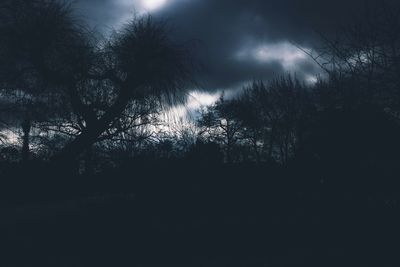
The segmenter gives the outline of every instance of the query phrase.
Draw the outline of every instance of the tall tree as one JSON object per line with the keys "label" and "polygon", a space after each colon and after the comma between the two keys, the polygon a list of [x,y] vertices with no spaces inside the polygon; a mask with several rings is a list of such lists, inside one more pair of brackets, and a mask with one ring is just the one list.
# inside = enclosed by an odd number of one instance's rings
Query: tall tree
{"label": "tall tree", "polygon": [[198,122],[198,126],[201,127],[200,135],[208,139],[212,142],[216,142],[222,145],[228,163],[232,163],[234,161],[233,154],[234,149],[241,137],[241,132],[242,126],[238,118],[238,114],[239,110],[236,101],[232,100],[226,100],[223,94],[215,104],[203,110],[202,114]]}
{"label": "tall tree", "polygon": [[[113,128],[130,104],[144,102],[152,98],[157,98],[159,104],[171,103],[183,96],[182,92],[190,79],[190,70],[186,50],[171,41],[163,25],[149,17],[145,18],[135,19],[126,25],[121,31],[117,32],[104,44],[96,50],[97,60],[91,67],[83,81],[79,81],[71,86],[68,91],[71,101],[75,107],[75,111],[81,119],[82,132],[71,142],[56,156],[56,160],[70,160],[75,158],[85,149],[89,147],[99,139],[108,129]],[[102,92],[103,100],[99,106],[91,97],[92,92]],[[85,88],[89,84],[89,89]]]}
{"label": "tall tree", "polygon": [[398,89],[400,85],[400,10],[398,5],[394,5],[388,1],[367,1],[368,5],[361,10],[351,23],[342,26],[334,36],[328,36],[321,34],[321,45],[310,56],[329,74],[330,84],[336,86],[336,97],[340,97],[340,105],[349,109],[365,104],[371,104],[390,109],[398,118],[399,114],[400,93]]}
{"label": "tall tree", "polygon": [[0,85],[2,101],[10,107],[7,111],[13,119],[15,124],[20,125],[23,135],[22,158],[26,161],[29,157],[30,135],[34,121],[42,121],[54,117],[61,116],[61,111],[68,107],[62,103],[64,86],[85,67],[84,62],[87,58],[89,42],[82,36],[87,33],[82,26],[76,22],[69,6],[61,2],[55,1],[37,0],[29,1],[17,0],[13,1],[5,0],[0,5],[0,33],[2,37],[0,41]]}
{"label": "tall tree", "polygon": [[[190,65],[186,49],[174,43],[170,38],[163,24],[155,21],[151,17],[134,19],[106,40],[97,40],[74,16],[70,7],[59,1],[37,0],[30,1],[18,0],[14,1],[6,0],[0,6],[0,34],[5,37],[0,40],[0,78],[1,88],[8,90],[21,91],[32,100],[43,99],[43,95],[50,95],[57,100],[49,103],[59,103],[65,118],[60,120],[61,115],[57,113],[56,120],[48,120],[48,125],[58,123],[51,129],[62,129],[74,138],[53,158],[57,161],[70,161],[76,158],[93,144],[108,137],[112,137],[138,124],[148,121],[145,117],[157,111],[157,106],[175,101],[180,97],[190,76]],[[25,132],[30,128],[25,117],[23,120]]]}
{"label": "tall tree", "polygon": [[308,107],[313,104],[310,98],[311,94],[307,90],[306,86],[302,85],[297,79],[288,75],[271,81],[267,83],[261,82],[254,82],[245,88],[244,93],[238,96],[235,100],[235,109],[239,110],[234,113],[241,126],[241,138],[250,142],[258,162],[263,158],[270,160],[277,160],[285,164],[289,159],[295,155],[297,149],[301,142],[304,131],[304,123],[306,119]]}

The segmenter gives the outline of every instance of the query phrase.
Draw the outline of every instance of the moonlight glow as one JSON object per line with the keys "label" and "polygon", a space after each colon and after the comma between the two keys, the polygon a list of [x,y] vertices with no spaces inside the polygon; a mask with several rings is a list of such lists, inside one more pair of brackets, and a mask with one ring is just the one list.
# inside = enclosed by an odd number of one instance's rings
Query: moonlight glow
{"label": "moonlight glow", "polygon": [[166,4],[167,0],[142,0],[142,4],[145,9],[150,11],[158,9],[162,7]]}

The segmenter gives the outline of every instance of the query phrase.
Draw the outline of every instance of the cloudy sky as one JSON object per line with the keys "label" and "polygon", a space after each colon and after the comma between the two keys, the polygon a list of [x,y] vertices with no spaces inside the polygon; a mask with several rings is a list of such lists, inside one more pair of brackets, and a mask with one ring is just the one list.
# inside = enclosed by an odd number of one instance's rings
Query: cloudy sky
{"label": "cloudy sky", "polygon": [[[75,0],[77,11],[85,17],[92,26],[105,33],[109,32],[112,28],[117,28],[134,15],[152,14],[155,18],[167,21],[172,28],[176,38],[194,45],[194,56],[200,62],[202,67],[197,78],[202,89],[212,94],[222,90],[235,90],[250,81],[256,79],[267,80],[287,72],[295,72],[299,77],[311,82],[320,71],[309,58],[294,45],[295,44],[305,49],[311,49],[319,42],[315,32],[331,33],[340,25],[345,23],[347,19],[356,17],[365,7],[366,0],[212,0]],[[206,101],[210,102],[211,98],[199,93],[198,102]]]}

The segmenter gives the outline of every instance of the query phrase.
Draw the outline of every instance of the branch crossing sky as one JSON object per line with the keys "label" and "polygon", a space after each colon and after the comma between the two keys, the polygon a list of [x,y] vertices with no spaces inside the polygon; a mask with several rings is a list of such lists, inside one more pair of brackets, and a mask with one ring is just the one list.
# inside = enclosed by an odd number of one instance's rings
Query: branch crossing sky
{"label": "branch crossing sky", "polygon": [[[347,20],[355,17],[368,7],[367,0],[223,0],[75,0],[77,12],[83,15],[92,26],[105,33],[120,26],[135,14],[139,16],[151,13],[156,19],[164,20],[171,26],[174,37],[181,41],[195,41],[194,57],[201,65],[197,79],[200,89],[210,94],[196,93],[201,99],[192,100],[189,106],[196,106],[195,103],[206,104],[210,103],[210,96],[215,96],[215,92],[228,91],[235,91],[254,79],[268,80],[280,75],[290,72],[307,82],[315,82],[315,76],[322,71],[297,46],[307,50],[319,45],[316,32],[331,34],[341,25],[345,24]],[[396,0],[385,0],[387,1],[400,2]]]}

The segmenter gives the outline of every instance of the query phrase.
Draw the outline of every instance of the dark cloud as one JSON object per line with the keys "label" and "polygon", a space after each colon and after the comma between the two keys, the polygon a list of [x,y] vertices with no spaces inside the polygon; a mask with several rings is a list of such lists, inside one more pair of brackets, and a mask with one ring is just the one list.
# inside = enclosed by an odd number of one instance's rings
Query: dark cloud
{"label": "dark cloud", "polygon": [[[152,10],[156,18],[166,20],[174,27],[175,37],[181,40],[199,40],[195,48],[195,57],[201,62],[203,67],[199,73],[198,81],[208,90],[214,90],[231,88],[253,79],[268,79],[289,71],[296,72],[301,77],[307,77],[318,72],[317,68],[307,57],[301,56],[291,43],[295,43],[307,49],[313,47],[317,42],[315,31],[329,33],[348,20],[363,12],[366,7],[367,0],[239,0],[165,0],[165,6],[156,10]],[[106,29],[112,25],[118,25],[136,11],[139,15],[145,11],[144,0],[77,0],[77,4],[80,11],[102,30]]]}

